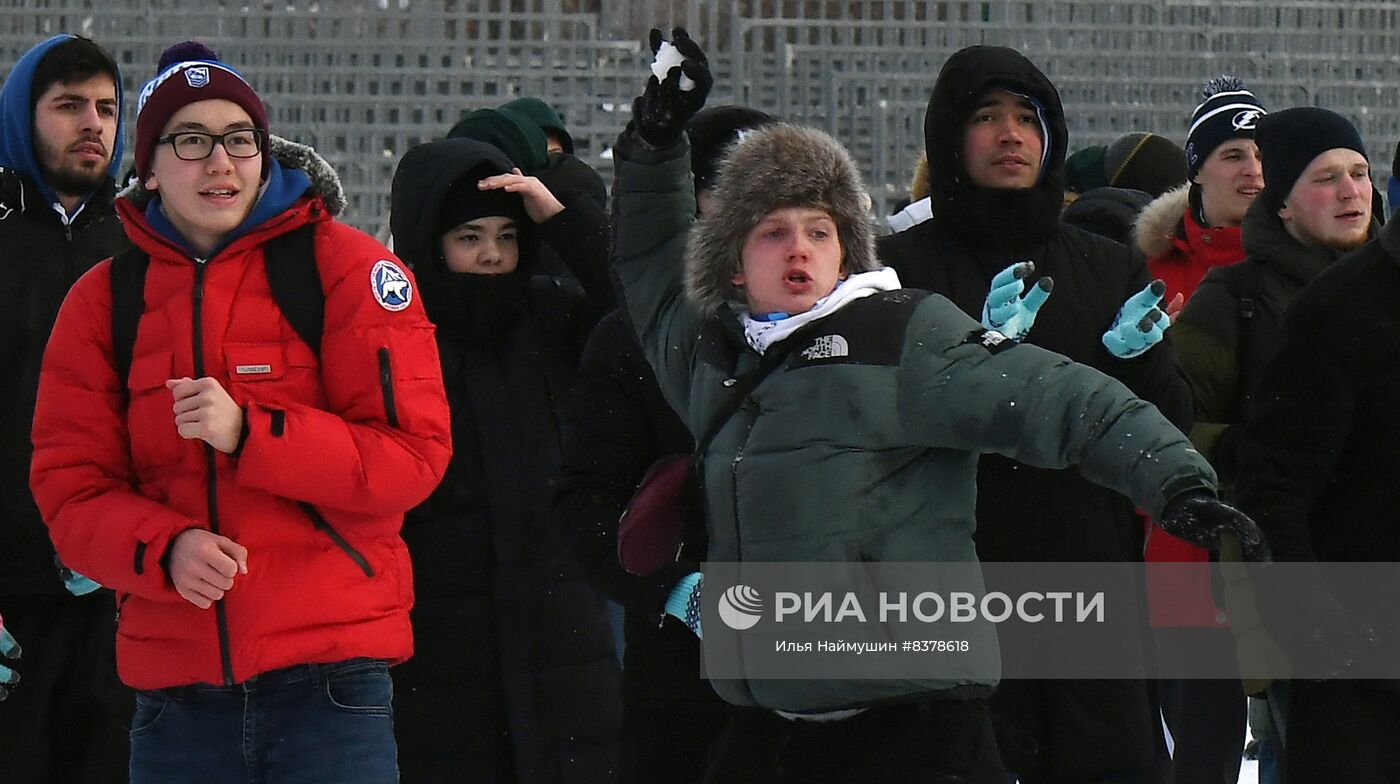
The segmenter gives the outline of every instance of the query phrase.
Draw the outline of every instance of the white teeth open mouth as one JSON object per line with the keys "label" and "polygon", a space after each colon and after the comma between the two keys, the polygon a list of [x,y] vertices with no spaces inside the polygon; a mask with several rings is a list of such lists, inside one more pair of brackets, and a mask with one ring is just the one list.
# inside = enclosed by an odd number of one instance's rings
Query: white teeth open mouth
{"label": "white teeth open mouth", "polygon": [[799,283],[808,282],[808,277],[805,273],[799,272],[789,273],[788,280],[792,282]]}
{"label": "white teeth open mouth", "polygon": [[200,192],[204,195],[219,196],[225,196],[230,197],[235,195],[235,192],[230,190],[210,190]]}

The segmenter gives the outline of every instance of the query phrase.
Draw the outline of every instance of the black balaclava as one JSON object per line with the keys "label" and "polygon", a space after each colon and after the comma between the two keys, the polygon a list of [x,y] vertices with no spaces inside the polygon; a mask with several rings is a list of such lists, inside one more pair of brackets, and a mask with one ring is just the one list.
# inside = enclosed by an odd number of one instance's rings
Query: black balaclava
{"label": "black balaclava", "polygon": [[[509,171],[514,164],[503,152],[490,144],[461,138],[428,143],[411,149],[400,162],[393,184],[391,222],[397,254],[413,268],[428,316],[445,336],[494,346],[526,308],[529,283],[537,257],[535,226],[525,214],[520,196],[476,189],[476,182],[485,177]],[[476,275],[451,272],[446,268],[441,249],[442,235],[470,218],[502,213],[515,219],[519,232],[519,262],[514,272],[498,275]]]}
{"label": "black balaclava", "polygon": [[[476,184],[480,179],[499,173],[487,165],[470,171],[452,184],[444,195],[435,232],[435,264],[443,276],[452,304],[450,311],[442,314],[439,327],[457,336],[486,345],[496,345],[527,306],[528,286],[535,257],[533,250],[533,224],[524,209],[521,197],[501,190],[481,191]],[[500,274],[457,273],[447,269],[440,245],[446,234],[463,223],[479,217],[510,217],[518,229],[518,264],[512,271]]]}
{"label": "black balaclava", "polygon": [[[925,139],[929,162],[933,218],[939,227],[985,249],[1017,249],[1042,242],[1057,231],[1064,190],[1064,166],[1068,135],[1059,94],[1042,72],[1019,52],[1006,47],[972,46],[955,53],[945,63],[934,86],[925,119]],[[1028,98],[1036,105],[1045,137],[1039,180],[1029,189],[994,189],[977,186],[971,180],[962,158],[967,121],[988,91],[999,88]]]}

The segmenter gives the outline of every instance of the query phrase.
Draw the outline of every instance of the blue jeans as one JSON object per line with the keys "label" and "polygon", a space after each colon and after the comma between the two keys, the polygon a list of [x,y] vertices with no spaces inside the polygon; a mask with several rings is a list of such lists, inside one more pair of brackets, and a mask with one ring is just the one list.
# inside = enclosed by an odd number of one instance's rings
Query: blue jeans
{"label": "blue jeans", "polygon": [[337,663],[301,665],[268,672],[231,687],[198,685],[138,692],[131,730],[130,784],[311,784],[319,781],[340,784],[392,784],[399,781],[392,715],[392,685],[385,661],[354,659]]}

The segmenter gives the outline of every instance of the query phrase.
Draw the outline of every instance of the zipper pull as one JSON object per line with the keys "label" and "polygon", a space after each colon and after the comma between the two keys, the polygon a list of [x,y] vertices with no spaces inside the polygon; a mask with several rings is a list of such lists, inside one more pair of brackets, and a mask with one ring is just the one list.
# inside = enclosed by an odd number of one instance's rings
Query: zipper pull
{"label": "zipper pull", "polygon": [[54,202],[51,206],[59,216],[60,220],[64,227],[66,239],[71,242],[72,238],[71,221],[64,208],[60,202]]}

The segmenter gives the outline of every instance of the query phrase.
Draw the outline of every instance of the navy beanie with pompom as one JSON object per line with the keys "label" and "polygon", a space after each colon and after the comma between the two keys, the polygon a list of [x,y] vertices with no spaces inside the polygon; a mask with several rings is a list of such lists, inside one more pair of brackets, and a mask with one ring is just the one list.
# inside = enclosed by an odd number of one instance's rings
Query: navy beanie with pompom
{"label": "navy beanie with pompom", "polygon": [[1185,151],[1188,179],[1194,180],[1205,161],[1216,148],[1230,138],[1254,138],[1257,120],[1267,113],[1261,102],[1246,88],[1241,80],[1233,76],[1223,75],[1208,81],[1203,89],[1203,101],[1194,110],[1188,132]]}

